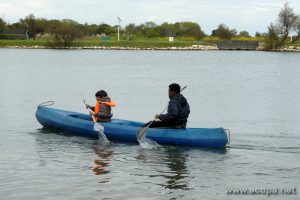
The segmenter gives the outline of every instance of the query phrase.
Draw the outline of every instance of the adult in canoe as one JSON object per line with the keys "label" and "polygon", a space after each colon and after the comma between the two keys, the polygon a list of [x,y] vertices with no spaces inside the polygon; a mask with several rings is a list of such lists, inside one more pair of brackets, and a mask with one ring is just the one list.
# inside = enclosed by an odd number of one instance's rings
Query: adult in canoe
{"label": "adult in canoe", "polygon": [[106,91],[102,90],[96,92],[95,96],[96,98],[96,103],[94,107],[87,104],[86,103],[86,108],[91,109],[90,114],[99,122],[110,122],[112,117],[111,107],[113,107],[117,104],[111,100]]}
{"label": "adult in canoe", "polygon": [[180,85],[176,83],[173,83],[169,85],[168,95],[170,100],[168,104],[167,114],[158,114],[154,117],[158,120],[154,121],[150,121],[143,126],[146,127],[150,124],[149,128],[162,127],[173,127],[186,128],[186,125],[188,117],[190,112],[190,108],[186,98],[180,93],[181,89]]}

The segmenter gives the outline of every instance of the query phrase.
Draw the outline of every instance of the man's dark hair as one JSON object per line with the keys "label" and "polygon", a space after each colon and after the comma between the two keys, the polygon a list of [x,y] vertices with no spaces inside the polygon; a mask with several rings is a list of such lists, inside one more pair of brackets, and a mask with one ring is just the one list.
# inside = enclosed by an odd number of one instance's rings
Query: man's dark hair
{"label": "man's dark hair", "polygon": [[97,97],[98,96],[102,98],[102,97],[106,97],[107,95],[106,91],[102,90],[101,90],[97,92],[96,92],[95,96]]}
{"label": "man's dark hair", "polygon": [[173,91],[177,94],[181,93],[180,92],[180,88],[181,89],[179,84],[175,83],[173,83],[169,85],[169,90],[172,91]]}

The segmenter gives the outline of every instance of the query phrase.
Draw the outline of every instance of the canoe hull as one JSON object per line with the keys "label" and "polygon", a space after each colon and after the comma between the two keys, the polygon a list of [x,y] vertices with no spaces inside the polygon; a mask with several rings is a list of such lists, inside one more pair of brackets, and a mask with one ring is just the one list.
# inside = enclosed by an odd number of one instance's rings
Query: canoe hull
{"label": "canoe hull", "polygon": [[[228,138],[226,132],[223,128],[192,128],[182,129],[150,128],[147,133],[147,137],[161,144],[192,146],[203,147],[224,148],[228,142]],[[50,128],[56,129],[76,135],[98,139],[98,133],[93,128],[94,124],[91,120],[89,115],[75,112],[57,109],[44,106],[39,106],[35,114],[38,121],[42,126]],[[104,133],[109,140],[117,140],[137,143],[136,134],[140,128],[144,123],[126,120],[116,119],[112,119],[112,121],[107,123],[100,123],[104,128]]]}

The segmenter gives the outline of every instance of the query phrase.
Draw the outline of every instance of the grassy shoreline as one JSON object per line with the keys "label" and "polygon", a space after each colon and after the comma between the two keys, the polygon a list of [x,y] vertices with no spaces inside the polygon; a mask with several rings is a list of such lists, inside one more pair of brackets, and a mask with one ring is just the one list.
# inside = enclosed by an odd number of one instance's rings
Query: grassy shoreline
{"label": "grassy shoreline", "polygon": [[[210,46],[214,45],[213,43],[205,41],[185,40],[175,40],[174,42],[170,42],[166,39],[158,38],[160,39],[139,39],[130,41],[124,40],[116,41],[118,40],[113,39],[106,41],[100,40],[99,38],[89,37],[91,38],[86,38],[75,40],[70,47],[91,47],[95,46],[112,47],[133,47],[142,48],[165,47],[189,47],[193,45],[199,45]],[[26,46],[24,47],[33,46],[41,46],[46,47],[48,42],[49,42],[49,39],[38,39],[34,40],[0,40],[0,47],[13,46]]]}
{"label": "grassy shoreline", "polygon": [[[184,50],[217,50],[215,42],[220,41],[219,39],[208,37],[201,40],[196,40],[192,38],[176,38],[174,42],[169,42],[167,38],[142,39],[138,39],[130,41],[125,40],[117,41],[114,37],[110,40],[106,41],[101,40],[95,37],[86,37],[81,39],[75,40],[70,47],[66,47],[65,49],[151,49]],[[49,38],[40,38],[42,39],[30,40],[0,40],[0,48],[52,48],[48,46]],[[298,51],[298,48],[300,48],[300,40],[292,44],[288,42],[283,48],[276,50],[277,51]],[[257,41],[261,42],[264,40],[261,38],[234,38],[231,40],[250,41]]]}

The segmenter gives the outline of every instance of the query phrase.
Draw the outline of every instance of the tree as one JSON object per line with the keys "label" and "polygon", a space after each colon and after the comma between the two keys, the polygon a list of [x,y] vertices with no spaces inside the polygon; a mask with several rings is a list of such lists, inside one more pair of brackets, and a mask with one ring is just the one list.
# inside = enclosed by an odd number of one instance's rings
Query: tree
{"label": "tree", "polygon": [[24,28],[28,31],[28,35],[29,37],[34,39],[36,38],[37,24],[35,16],[33,14],[29,14],[29,15],[24,18],[25,19],[20,19],[20,23],[22,24],[23,28]]}
{"label": "tree", "polygon": [[36,27],[35,31],[37,37],[38,33],[40,36],[44,34],[47,28],[48,24],[48,20],[43,18],[39,18],[41,19],[36,19]]}
{"label": "tree", "polygon": [[224,24],[220,24],[217,29],[213,30],[211,35],[214,36],[218,37],[222,39],[229,40],[235,36],[236,36],[237,32],[235,29],[229,29],[229,27],[228,26]]}
{"label": "tree", "polygon": [[270,25],[268,28],[268,32],[265,37],[265,49],[275,49],[281,47],[286,41],[287,40],[290,33],[293,28],[297,27],[297,17],[291,7],[289,7],[288,3],[285,3],[284,6],[279,13],[277,22],[276,24],[272,23]]}
{"label": "tree", "polygon": [[145,33],[145,36],[150,38],[155,37],[159,37],[160,35],[160,27],[158,26],[154,28],[147,29]]}
{"label": "tree", "polygon": [[296,42],[300,37],[300,15],[298,15],[294,25],[293,28],[297,35],[295,35],[297,36],[293,38],[292,43]]}
{"label": "tree", "polygon": [[1,17],[0,19],[0,32],[4,31],[6,28],[6,23]]}
{"label": "tree", "polygon": [[200,26],[199,25],[199,24],[192,22],[177,22],[176,24],[175,22],[176,34],[178,36],[189,36],[194,37],[198,39],[205,37],[205,33],[202,31]]}
{"label": "tree", "polygon": [[236,29],[228,29],[230,28],[226,25],[222,23],[222,24],[219,25],[218,28],[212,31],[212,36],[214,36],[218,37],[222,39],[230,39],[235,36],[236,36],[237,32]]}
{"label": "tree", "polygon": [[174,24],[169,23],[165,22],[166,23],[161,24],[160,29],[161,30],[160,35],[166,37],[168,37],[172,36],[172,37],[176,36],[176,28]]}
{"label": "tree", "polygon": [[145,22],[144,25],[146,29],[152,29],[158,26],[157,25],[157,24],[151,21],[147,21],[149,22]]}
{"label": "tree", "polygon": [[111,26],[107,24],[103,23],[99,25],[96,32],[97,34],[106,33],[108,32],[104,31],[107,29],[107,31],[110,27],[111,29]]}
{"label": "tree", "polygon": [[64,23],[76,26],[80,25],[77,21],[70,19],[64,19],[60,21],[63,23]]}
{"label": "tree", "polygon": [[291,30],[294,26],[297,19],[297,17],[294,12],[293,9],[294,8],[289,7],[288,3],[285,3],[283,8],[281,10],[278,17],[278,32],[280,39],[279,46],[280,46],[285,42],[288,37]]}
{"label": "tree", "polygon": [[280,43],[280,39],[278,35],[279,35],[278,32],[278,27],[272,23],[271,23],[269,27],[268,26],[268,31],[265,37],[265,44],[264,49],[268,50],[269,49],[274,49],[278,48]]}
{"label": "tree", "polygon": [[262,37],[262,33],[258,32],[256,32],[255,35],[255,37]]}
{"label": "tree", "polygon": [[71,46],[73,42],[76,38],[80,38],[82,36],[82,32],[81,31],[76,24],[73,23],[69,21],[64,21],[52,20],[48,27],[48,32],[52,34],[53,34],[53,40],[50,44],[50,46],[55,47],[67,47]]}
{"label": "tree", "polygon": [[96,24],[90,24],[90,25],[86,23],[85,24],[80,26],[83,31],[85,35],[90,35],[88,36],[95,35],[98,33],[98,25]]}
{"label": "tree", "polygon": [[117,25],[113,27],[110,26],[106,28],[105,27],[104,33],[108,35],[112,36],[117,34],[117,28],[118,26]]}
{"label": "tree", "polygon": [[145,22],[145,23],[138,26],[137,27],[137,31],[142,35],[150,38],[152,37],[156,37],[160,36],[160,26],[159,26],[153,22],[149,21],[150,22]]}
{"label": "tree", "polygon": [[217,29],[216,29],[212,31],[212,36],[216,36],[222,39],[230,39],[236,35],[237,33],[238,32],[234,29],[230,29],[227,25],[224,24],[220,24]]}
{"label": "tree", "polygon": [[132,23],[130,24],[129,24],[125,27],[125,31],[128,37],[127,39],[130,40],[132,40],[135,35],[137,31],[136,25]]}
{"label": "tree", "polygon": [[252,36],[248,33],[250,32],[244,31],[240,31],[239,36],[242,37],[250,37]]}
{"label": "tree", "polygon": [[17,23],[9,24],[8,23],[7,28],[10,29],[17,29],[24,28],[20,22],[15,22]]}

